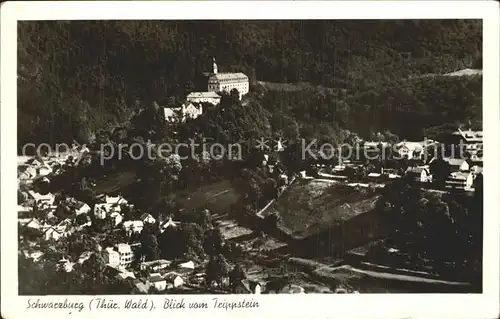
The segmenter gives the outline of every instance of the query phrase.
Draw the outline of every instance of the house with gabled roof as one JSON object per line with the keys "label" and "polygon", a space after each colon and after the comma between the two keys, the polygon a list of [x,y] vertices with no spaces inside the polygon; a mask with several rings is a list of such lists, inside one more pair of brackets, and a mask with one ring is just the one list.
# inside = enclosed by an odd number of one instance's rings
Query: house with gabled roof
{"label": "house with gabled roof", "polygon": [[177,227],[178,223],[178,222],[173,221],[171,217],[169,217],[169,219],[165,221],[161,222],[160,223],[159,227],[160,229],[160,233],[162,233],[169,227]]}
{"label": "house with gabled roof", "polygon": [[140,269],[143,270],[158,271],[167,268],[171,263],[172,262],[164,259],[159,259],[161,260],[156,260],[144,262],[143,261],[140,265]]}
{"label": "house with gabled roof", "polygon": [[37,219],[35,218],[31,218],[25,225],[25,227],[32,229],[40,230],[43,226],[41,222]]}
{"label": "house with gabled roof", "polygon": [[113,222],[114,226],[116,226],[120,224],[123,220],[123,216],[120,212],[116,211],[113,211],[110,215],[109,213],[109,217]]}
{"label": "house with gabled roof", "polygon": [[262,286],[259,282],[247,279],[242,279],[244,280],[239,281],[235,287],[234,290],[236,294],[260,294]]}
{"label": "house with gabled roof", "polygon": [[161,276],[160,274],[156,273],[153,274],[152,273],[148,279],[148,280],[151,284],[153,286],[159,291],[163,291],[166,289],[167,283],[166,279]]}
{"label": "house with gabled roof", "polygon": [[76,216],[83,214],[88,214],[91,210],[90,206],[87,204],[81,201],[79,201],[73,198],[70,198],[66,200],[64,204],[73,211],[75,212]]}
{"label": "house with gabled roof", "polygon": [[144,221],[142,222],[144,223],[153,224],[157,221],[156,220],[151,214],[147,213],[143,213],[140,217],[140,220]]}
{"label": "house with gabled roof", "polygon": [[128,233],[140,233],[144,227],[144,222],[141,220],[130,220],[122,223],[124,230]]}
{"label": "house with gabled roof", "polygon": [[44,234],[45,240],[51,240],[51,239],[56,241],[60,239],[62,237],[64,237],[64,233],[56,227],[51,227],[46,230],[45,230]]}
{"label": "house with gabled roof", "polygon": [[105,203],[108,204],[113,204],[117,205],[128,204],[128,202],[125,198],[120,195],[115,197],[110,197],[112,196],[105,195],[104,200]]}
{"label": "house with gabled roof", "polygon": [[148,280],[142,281],[138,279],[133,279],[132,282],[134,286],[134,288],[132,292],[137,293],[143,294],[147,294],[148,293],[151,286],[151,284]]}
{"label": "house with gabled roof", "polygon": [[36,204],[42,203],[42,202],[49,205],[53,205],[54,204],[55,196],[51,193],[50,193],[43,195],[39,193],[32,191],[34,190],[29,190],[28,193],[30,197],[34,200]]}

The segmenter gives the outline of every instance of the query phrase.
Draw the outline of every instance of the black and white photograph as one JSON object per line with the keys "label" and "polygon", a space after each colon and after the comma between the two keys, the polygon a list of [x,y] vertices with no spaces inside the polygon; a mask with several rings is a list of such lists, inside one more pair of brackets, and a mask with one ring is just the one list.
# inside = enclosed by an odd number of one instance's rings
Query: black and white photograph
{"label": "black and white photograph", "polygon": [[[113,309],[112,296],[142,295],[119,308],[149,308],[148,298],[165,297],[156,307],[182,308],[181,295],[215,295],[207,307],[224,308],[223,295],[256,295],[379,294],[482,294],[484,290],[485,215],[499,213],[485,204],[484,183],[498,178],[491,157],[484,166],[482,157],[498,144],[498,133],[484,129],[489,107],[498,109],[498,104],[485,105],[483,71],[485,28],[482,18],[402,18],[394,19],[258,19],[62,19],[16,20],[16,81],[9,84],[17,94],[8,120],[13,124],[17,156],[17,223],[1,226],[13,233],[9,247],[17,251],[16,283],[18,296],[31,296],[24,308],[51,308],[42,296],[104,296],[94,300],[95,308]],[[59,306],[79,313],[78,304],[62,300]],[[256,306],[258,296],[246,296],[247,309]],[[202,301],[189,308],[207,308]]]}

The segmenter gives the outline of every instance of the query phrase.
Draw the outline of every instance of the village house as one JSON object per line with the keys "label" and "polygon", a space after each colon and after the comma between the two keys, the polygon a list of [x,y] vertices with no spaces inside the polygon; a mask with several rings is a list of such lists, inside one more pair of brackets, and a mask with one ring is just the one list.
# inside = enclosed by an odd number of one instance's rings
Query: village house
{"label": "village house", "polygon": [[37,171],[35,167],[26,165],[22,165],[18,167],[18,178],[23,181],[31,180],[35,178],[37,175]]}
{"label": "village house", "polygon": [[430,173],[429,167],[426,165],[427,166],[422,166],[410,167],[406,170],[405,174],[411,177],[416,181],[424,183],[431,182],[432,180],[432,176]]}
{"label": "village house", "polygon": [[304,294],[305,292],[304,288],[300,286],[292,284],[288,285],[287,285],[281,289],[278,293],[283,294]]}
{"label": "village house", "polygon": [[108,215],[113,213],[114,212],[121,212],[121,207],[119,204],[109,203],[99,203],[94,205],[94,214],[97,219],[105,219]]}
{"label": "village house", "polygon": [[142,230],[144,226],[144,222],[140,220],[135,220],[131,221],[127,221],[123,222],[123,227],[126,232],[130,235],[132,233],[140,233]]}
{"label": "village house", "polygon": [[162,259],[158,260],[143,262],[140,264],[140,268],[141,270],[156,271],[162,270],[168,267],[171,263],[170,261]]}
{"label": "village house", "polygon": [[92,222],[92,221],[89,215],[83,213],[76,216],[75,223],[76,229],[80,231],[81,230],[86,227],[91,226]]}
{"label": "village house", "polygon": [[119,279],[123,280],[132,279],[136,279],[135,274],[133,272],[129,271],[121,271],[115,276]]}
{"label": "village house", "polygon": [[103,257],[106,264],[112,267],[116,267],[120,266],[121,257],[119,253],[111,247],[107,247],[103,252]]}
{"label": "village house", "polygon": [[45,164],[42,158],[38,157],[33,157],[26,160],[25,164],[29,165],[33,167],[38,167],[44,164]]}
{"label": "village house", "polygon": [[52,168],[48,165],[42,165],[36,168],[37,176],[46,176],[52,173]]}
{"label": "village house", "polygon": [[56,227],[51,227],[46,230],[45,229],[44,236],[45,240],[53,240],[57,241],[62,237],[64,236],[64,233]]}
{"label": "village house", "polygon": [[55,196],[51,193],[50,193],[43,195],[33,191],[34,190],[29,190],[28,193],[31,198],[35,201],[35,204],[46,204],[51,206],[54,204]]}
{"label": "village house", "polygon": [[83,252],[79,257],[78,262],[80,264],[82,264],[87,260],[93,255],[93,252],[87,251]]}
{"label": "village house", "polygon": [[148,279],[148,280],[151,284],[154,287],[159,291],[163,291],[166,289],[167,283],[166,279],[162,277],[161,276],[159,273],[152,273]]}
{"label": "village house", "polygon": [[43,226],[41,222],[37,219],[35,218],[31,218],[24,226],[27,228],[37,230],[41,229]]}
{"label": "village house", "polygon": [[195,266],[194,262],[192,261],[187,261],[189,262],[185,262],[178,265],[176,266],[180,269],[185,269],[194,270]]}
{"label": "village house", "polygon": [[182,111],[183,121],[188,118],[193,119],[197,118],[198,116],[202,115],[203,111],[203,108],[201,104],[195,105],[193,103],[189,103],[188,105],[183,104],[182,107]]}
{"label": "village house", "polygon": [[108,204],[95,204],[94,209],[94,215],[96,218],[97,219],[105,219],[107,214],[107,209],[106,205]]}
{"label": "village house", "polygon": [[134,286],[132,293],[146,294],[148,293],[151,286],[151,284],[149,281],[145,280],[144,282],[138,279],[134,279],[133,278],[132,283]]}
{"label": "village house", "polygon": [[156,221],[154,217],[150,214],[146,213],[144,213],[140,216],[140,220],[144,221],[143,222],[143,223],[154,224]]}
{"label": "village house", "polygon": [[410,142],[404,141],[395,145],[395,147],[399,156],[399,158],[416,159],[422,159],[424,150],[424,147],[421,142]]}
{"label": "village house", "polygon": [[71,219],[67,218],[62,220],[57,224],[57,226],[56,227],[61,230],[68,234],[72,233],[72,223]]}
{"label": "village house", "polygon": [[116,245],[117,252],[119,253],[120,259],[120,266],[124,268],[128,267],[132,262],[134,258],[134,255],[129,244],[121,243]]}
{"label": "village house", "polygon": [[39,261],[44,255],[44,253],[40,251],[39,250],[30,252],[26,250],[24,250],[23,253],[27,258],[30,258],[35,262]]}
{"label": "village house", "polygon": [[449,165],[452,171],[460,171],[465,172],[469,171],[472,163],[469,161],[464,159],[456,158],[447,158],[445,159],[444,159]]}
{"label": "village house", "polygon": [[481,131],[475,131],[470,128],[467,130],[463,130],[459,128],[456,132],[453,133],[453,135],[459,136],[465,145],[466,150],[470,152],[470,153],[474,153],[478,151],[476,150],[482,149],[483,139],[483,132]]}
{"label": "village house", "polygon": [[246,279],[242,279],[244,280],[239,281],[233,291],[237,294],[260,294],[261,292],[261,284],[258,282]]}
{"label": "village house", "polygon": [[109,216],[109,217],[112,221],[114,225],[115,226],[119,225],[122,221],[123,219],[123,215],[120,213],[116,211],[113,211]]}
{"label": "village house", "polygon": [[73,269],[74,263],[73,263],[69,260],[65,258],[62,259],[57,262],[56,267],[57,270],[61,270],[67,272],[71,272]]}
{"label": "village house", "polygon": [[91,210],[91,209],[89,205],[85,203],[72,198],[66,200],[65,205],[73,211],[76,215],[77,216],[84,214],[88,214]]}
{"label": "village house", "polygon": [[399,159],[405,158],[410,159],[423,160],[426,155],[426,150],[430,147],[439,143],[435,141],[428,139],[424,139],[424,141],[417,142],[403,141],[398,143],[394,146]]}
{"label": "village house", "polygon": [[474,190],[474,184],[478,175],[481,174],[482,174],[483,168],[480,166],[475,166],[470,169],[470,173],[467,175],[465,183],[465,190],[472,191],[470,190]]}
{"label": "village house", "polygon": [[126,199],[121,196],[111,197],[112,196],[105,195],[104,200],[105,203],[108,204],[120,205],[124,205],[128,204],[128,201]]}
{"label": "village house", "polygon": [[166,122],[171,123],[176,123],[181,122],[184,117],[182,111],[182,107],[164,107],[164,118]]}
{"label": "village house", "polygon": [[165,278],[167,282],[167,286],[170,283],[173,288],[177,288],[183,286],[184,284],[184,279],[178,274],[172,272],[172,273],[167,274],[166,273]]}
{"label": "village house", "polygon": [[[178,107],[164,107],[164,117],[167,122],[172,123],[184,122],[188,119],[194,119],[203,114],[203,108],[201,104],[197,103],[188,103],[187,105],[183,104]],[[189,96],[194,94],[192,92]]]}
{"label": "village house", "polygon": [[162,222],[160,222],[159,226],[160,230],[160,233],[162,233],[169,227],[177,227],[177,224],[178,222],[173,221],[171,217],[167,220]]}

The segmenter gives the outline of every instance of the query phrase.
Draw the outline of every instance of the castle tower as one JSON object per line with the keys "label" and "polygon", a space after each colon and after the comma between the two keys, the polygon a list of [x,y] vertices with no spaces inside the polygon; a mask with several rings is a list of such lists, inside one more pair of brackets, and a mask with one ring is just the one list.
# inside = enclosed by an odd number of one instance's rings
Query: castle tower
{"label": "castle tower", "polygon": [[217,74],[218,71],[216,61],[214,56],[213,58],[213,74]]}

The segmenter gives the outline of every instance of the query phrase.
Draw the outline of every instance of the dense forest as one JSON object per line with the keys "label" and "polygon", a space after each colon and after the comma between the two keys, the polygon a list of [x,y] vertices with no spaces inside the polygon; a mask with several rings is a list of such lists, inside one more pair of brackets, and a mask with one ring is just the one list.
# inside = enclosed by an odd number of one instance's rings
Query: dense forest
{"label": "dense forest", "polygon": [[[443,74],[466,68],[481,68],[482,26],[479,20],[320,21],[308,21],[77,21],[55,21],[19,22],[18,33],[18,143],[70,141],[74,138],[82,142],[92,140],[100,129],[109,129],[126,124],[138,109],[155,101],[162,105],[171,97],[182,99],[186,93],[197,88],[199,75],[210,68],[211,57],[216,56],[221,71],[241,71],[248,74],[254,86],[253,98],[270,114],[282,113],[282,118],[296,122],[302,135],[317,134],[316,128],[323,126],[328,135],[335,135],[338,127],[366,135],[373,131],[390,130],[404,138],[416,138],[423,134],[422,129],[445,123],[480,122],[482,77],[421,76],[431,74]],[[271,83],[304,83],[305,90],[277,90],[264,84]],[[275,119],[275,123],[283,123],[281,118]]]}

